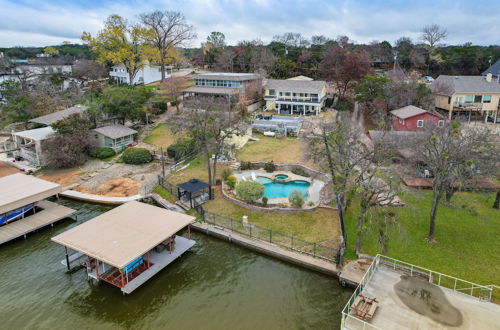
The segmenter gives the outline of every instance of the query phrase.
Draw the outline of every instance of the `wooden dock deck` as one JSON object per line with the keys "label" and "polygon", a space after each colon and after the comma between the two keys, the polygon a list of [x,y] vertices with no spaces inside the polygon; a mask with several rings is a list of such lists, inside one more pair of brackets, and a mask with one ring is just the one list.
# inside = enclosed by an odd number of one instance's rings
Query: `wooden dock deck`
{"label": "wooden dock deck", "polygon": [[169,264],[179,257],[189,249],[195,245],[195,241],[176,235],[175,240],[175,248],[170,254],[169,251],[164,251],[161,253],[157,253],[152,250],[150,256],[152,264],[150,268],[144,271],[132,280],[122,288],[122,291],[128,295],[152,277],[159,272]]}
{"label": "wooden dock deck", "polygon": [[51,202],[44,200],[37,203],[38,206],[43,209],[35,214],[2,226],[0,228],[0,245],[22,236],[26,237],[27,234],[41,228],[54,223],[70,216],[74,214],[76,211],[70,208]]}

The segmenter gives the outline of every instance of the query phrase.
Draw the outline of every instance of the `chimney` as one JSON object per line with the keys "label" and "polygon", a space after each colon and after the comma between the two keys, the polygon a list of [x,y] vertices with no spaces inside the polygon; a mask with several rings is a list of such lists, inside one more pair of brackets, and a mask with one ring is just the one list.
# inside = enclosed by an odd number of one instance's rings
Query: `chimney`
{"label": "chimney", "polygon": [[486,80],[487,82],[491,82],[492,80],[492,73],[488,73],[486,76]]}

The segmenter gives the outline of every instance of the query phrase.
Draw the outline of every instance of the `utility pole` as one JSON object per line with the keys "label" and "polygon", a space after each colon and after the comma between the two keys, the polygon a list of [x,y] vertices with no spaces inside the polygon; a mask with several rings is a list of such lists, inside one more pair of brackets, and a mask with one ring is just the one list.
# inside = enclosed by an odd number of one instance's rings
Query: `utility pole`
{"label": "utility pole", "polygon": [[160,150],[161,154],[161,158],[162,172],[163,179],[165,179],[165,162],[163,150],[163,147],[161,147]]}

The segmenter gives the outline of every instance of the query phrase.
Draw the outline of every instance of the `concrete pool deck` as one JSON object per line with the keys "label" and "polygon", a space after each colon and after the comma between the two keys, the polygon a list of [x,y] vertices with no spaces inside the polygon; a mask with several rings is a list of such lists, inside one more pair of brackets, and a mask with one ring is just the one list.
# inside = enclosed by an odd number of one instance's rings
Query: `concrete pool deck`
{"label": "concrete pool deck", "polygon": [[[288,176],[287,181],[292,181],[296,180],[305,181],[309,182],[311,184],[307,191],[308,196],[305,200],[305,204],[311,201],[315,203],[315,205],[319,204],[321,200],[321,191],[325,185],[323,181],[316,179],[312,179],[308,177],[297,175],[289,171],[276,171],[272,173],[269,173],[263,170],[247,170],[243,171],[234,173],[234,176],[237,178],[238,182],[243,180],[242,177],[245,177],[247,181],[252,181],[252,173],[254,173],[256,177],[263,176],[272,179],[275,175],[283,174]],[[288,197],[283,197],[281,198],[271,198],[268,200],[268,204],[277,204],[288,203]]]}

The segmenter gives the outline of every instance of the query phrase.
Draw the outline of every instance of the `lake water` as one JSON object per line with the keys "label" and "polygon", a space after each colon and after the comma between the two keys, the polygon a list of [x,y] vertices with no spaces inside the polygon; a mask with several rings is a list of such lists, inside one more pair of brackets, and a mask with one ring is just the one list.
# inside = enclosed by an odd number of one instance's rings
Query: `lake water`
{"label": "lake water", "polygon": [[78,223],[68,220],[28,236],[27,240],[18,240],[0,247],[0,316],[1,328],[8,329],[30,328],[59,329],[115,329],[119,328],[170,329],[339,329],[341,310],[353,291],[341,287],[336,279],[282,262],[193,231],[192,238],[198,242],[192,250],[170,265],[130,295],[124,296],[119,289],[106,283],[92,284],[86,281],[85,270],[80,270],[68,275],[60,262],[64,257],[63,247],[49,241],[51,237],[99,214],[111,208],[63,199],[62,204],[78,210]]}

